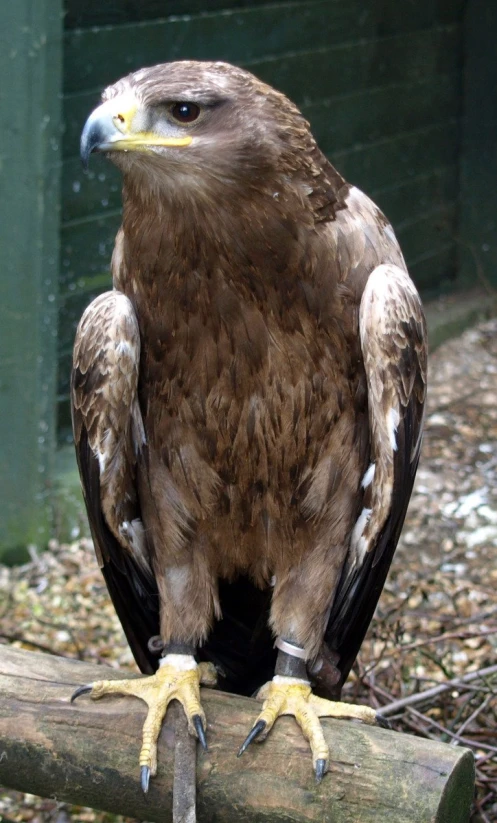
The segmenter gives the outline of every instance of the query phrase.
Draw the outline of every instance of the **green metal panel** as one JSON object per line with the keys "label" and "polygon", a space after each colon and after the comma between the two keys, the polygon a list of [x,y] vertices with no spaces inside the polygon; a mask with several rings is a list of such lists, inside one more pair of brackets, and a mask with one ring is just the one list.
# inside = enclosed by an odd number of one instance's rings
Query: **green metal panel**
{"label": "green metal panel", "polygon": [[[389,185],[380,186],[374,193],[374,198],[387,216],[404,214],[405,218],[409,218],[409,212],[413,215],[422,214],[426,211],[435,208],[441,208],[446,202],[454,202],[458,195],[458,171],[457,164],[451,165],[442,165],[433,169],[426,173],[419,174]],[[396,225],[399,226],[399,221],[395,220]]]}
{"label": "green metal panel", "polygon": [[461,165],[459,265],[463,282],[469,285],[497,285],[497,141],[496,62],[495,51],[497,39],[497,3],[486,0],[468,0],[465,24],[464,108]]}
{"label": "green metal panel", "polygon": [[[66,28],[85,27],[109,24],[121,24],[170,16],[187,15],[222,9],[228,5],[233,8],[264,5],[268,0],[87,0],[83,3],[79,0],[66,0]],[[292,2],[286,2],[285,6],[290,6]]]}
{"label": "green metal panel", "polygon": [[323,151],[332,154],[357,144],[364,145],[380,139],[417,129],[458,116],[460,103],[459,99],[460,75],[456,70],[452,73],[432,76],[426,80],[408,84],[396,82],[347,94],[340,94],[335,97],[301,105],[302,111],[312,124],[313,133]]}
{"label": "green metal panel", "polygon": [[462,44],[462,15],[465,0],[419,0],[400,3],[396,0],[294,0],[290,2],[255,2],[179,0],[166,3],[159,0],[91,0],[83,4],[68,0],[64,54],[63,224],[61,243],[61,308],[64,314],[59,345],[60,370],[59,391],[61,424],[67,424],[67,378],[74,325],[89,299],[109,284],[108,266],[112,241],[119,223],[120,181],[117,171],[98,157],[85,177],[77,157],[80,130],[89,112],[96,105],[101,88],[137,67],[173,59],[223,59],[245,66],[295,100],[309,119],[320,145],[345,176],[373,196],[388,215],[398,232],[417,282],[428,293],[447,286],[456,276],[456,223],[457,171],[460,124]]}
{"label": "green metal panel", "polygon": [[455,273],[457,269],[457,242],[450,242],[444,246],[429,248],[421,255],[409,263],[409,270],[416,283],[421,282],[425,285],[422,291],[426,298],[434,297],[444,292],[454,291],[455,282]]}
{"label": "green metal panel", "polygon": [[[299,5],[299,0],[291,0],[270,3],[266,0],[86,0],[85,4],[79,0],[66,0],[66,28],[102,26],[108,24],[121,24],[160,19],[169,16],[188,16],[200,13],[207,14],[216,11],[238,9],[271,5],[279,9],[281,16],[291,16],[294,6]],[[411,0],[393,3],[388,0],[377,0],[367,3],[363,0],[355,6],[362,18],[367,18],[370,13],[378,14],[378,35],[383,36],[405,24],[406,19],[415,19],[418,27],[431,25],[436,21],[444,23],[459,19],[465,0],[433,0],[429,4]],[[328,7],[330,14],[341,6],[352,5],[351,0],[347,3],[342,0],[329,0]],[[310,7],[314,6],[313,0],[309,0],[306,4]]]}
{"label": "green metal panel", "polygon": [[[416,28],[419,14],[413,16],[414,4],[407,4],[412,13],[403,16],[392,32],[385,32],[383,37],[393,36],[388,48],[378,48],[377,30],[381,19],[386,29],[379,3],[372,3],[365,13],[363,0],[351,0],[347,3],[334,3],[328,0],[313,3],[301,2],[292,6],[291,13],[284,15],[285,9],[275,6],[205,15],[191,18],[169,19],[124,26],[77,30],[67,33],[65,46],[66,56],[64,87],[66,93],[78,92],[81,88],[94,89],[144,65],[178,59],[221,59],[253,67],[262,62],[272,64],[286,54],[308,62],[312,66],[319,62],[320,74],[300,77],[293,71],[294,61],[288,64],[289,82],[305,82],[304,94],[320,93],[328,80],[332,82],[340,77],[340,67],[335,68],[330,79],[323,75],[323,68],[332,67],[332,63],[322,64],[337,45],[346,50],[359,42],[362,53],[360,64],[374,76],[366,78],[369,85],[386,74],[392,76],[391,66],[404,47],[402,36]],[[433,60],[441,64],[445,57],[451,60],[452,50],[432,50],[430,40],[453,30],[455,24],[437,26],[430,29],[421,29],[410,43],[410,48],[417,53],[408,63],[411,73],[425,74],[434,71]],[[415,46],[421,38],[424,42],[421,52]],[[352,62],[357,65],[357,58],[352,50]],[[392,10],[399,5],[391,0]],[[290,85],[285,85],[286,91],[290,94]]]}
{"label": "green metal panel", "polygon": [[0,358],[0,496],[1,503],[0,554],[5,560],[8,551],[27,544],[45,542],[48,527],[47,494],[54,443],[55,358],[57,318],[56,302],[58,272],[60,113],[62,14],[57,0],[15,0],[0,7],[0,74],[2,78],[0,116],[0,244],[2,252],[0,319],[2,346]]}
{"label": "green metal panel", "polygon": [[[301,103],[309,99],[327,98],[389,84],[393,81],[408,84],[453,71],[459,63],[458,46],[460,34],[457,26],[448,26],[363,42],[347,43],[302,54],[283,55],[281,59],[271,58],[251,63],[250,68],[265,81],[273,83],[276,76],[281,88],[293,99]],[[392,108],[396,100],[392,97]]]}
{"label": "green metal panel", "polygon": [[[289,8],[271,5],[241,10],[231,10],[192,17],[171,18],[132,25],[114,26],[74,31],[66,35],[66,53],[71,55],[70,69],[65,76],[65,92],[70,93],[82,87],[91,89],[99,86],[105,76],[110,81],[143,65],[179,59],[219,59],[246,65],[270,56],[277,58],[285,52],[310,52],[342,42],[351,34],[363,33],[363,28],[358,21],[357,0],[335,6],[327,0],[309,3],[300,1]],[[89,51],[94,56],[90,64],[86,58]]]}
{"label": "green metal panel", "polygon": [[[457,158],[459,129],[457,119],[418,129],[376,141],[372,144],[360,145],[351,149],[338,152],[333,155],[334,163],[347,179],[369,192],[373,192],[378,188],[424,173],[429,169],[439,167],[445,163],[454,164]],[[396,215],[396,222],[403,219],[403,215]]]}

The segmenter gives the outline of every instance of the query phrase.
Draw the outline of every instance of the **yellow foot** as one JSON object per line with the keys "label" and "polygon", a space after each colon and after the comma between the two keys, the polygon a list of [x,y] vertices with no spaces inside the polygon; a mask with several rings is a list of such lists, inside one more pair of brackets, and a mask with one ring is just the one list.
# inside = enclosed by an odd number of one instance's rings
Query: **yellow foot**
{"label": "yellow foot", "polygon": [[319,717],[351,718],[360,720],[370,725],[377,725],[389,728],[388,721],[369,707],[326,700],[313,694],[309,682],[291,677],[277,676],[258,691],[257,698],[264,701],[260,715],[239,751],[239,757],[252,741],[262,742],[267,736],[278,717],[284,715],[293,715],[310,745],[317,782],[321,781],[328,769],[329,761],[329,749],[324,737]]}
{"label": "yellow foot", "polygon": [[72,696],[71,703],[81,694],[90,693],[91,699],[98,699],[108,694],[119,694],[137,697],[144,701],[149,708],[143,728],[142,746],[139,761],[141,769],[141,784],[144,792],[148,791],[150,775],[156,775],[157,765],[157,742],[168,705],[174,699],[178,700],[183,706],[188,722],[189,733],[198,737],[204,749],[207,749],[205,734],[206,720],[200,701],[199,684],[211,686],[216,685],[217,676],[214,666],[209,663],[197,664],[192,656],[171,654],[164,657],[155,675],[139,679],[113,680],[102,680],[78,688]]}

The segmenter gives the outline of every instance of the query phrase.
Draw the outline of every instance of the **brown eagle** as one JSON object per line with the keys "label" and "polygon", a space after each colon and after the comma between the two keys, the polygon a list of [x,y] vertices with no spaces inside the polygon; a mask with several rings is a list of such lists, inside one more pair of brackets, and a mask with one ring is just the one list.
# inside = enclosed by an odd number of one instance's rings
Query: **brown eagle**
{"label": "brown eagle", "polygon": [[205,746],[205,718],[199,696],[199,682],[212,682],[214,665],[223,689],[248,695],[258,688],[263,709],[241,750],[254,738],[265,739],[279,714],[293,714],[310,743],[317,780],[327,771],[329,753],[317,717],[329,715],[380,722],[373,709],[333,702],[354,661],[380,595],[405,516],[419,457],[426,381],[426,333],[422,307],[389,222],[369,198],[343,179],[320,151],[301,112],[288,99],[247,72],[222,62],[177,62],[139,70],[108,88],[83,129],[80,152],[86,164],[92,151],[104,152],[120,169],[123,177],[123,216],[112,259],[113,290],[96,298],[84,313],[76,334],[72,383],[73,424],[78,461],[95,548],[112,599],[138,665],[151,678],[97,683],[81,688],[96,697],[116,691],[142,697],[149,705],[140,760],[143,789],[156,769],[156,741],[169,700],[181,700],[192,731]]}

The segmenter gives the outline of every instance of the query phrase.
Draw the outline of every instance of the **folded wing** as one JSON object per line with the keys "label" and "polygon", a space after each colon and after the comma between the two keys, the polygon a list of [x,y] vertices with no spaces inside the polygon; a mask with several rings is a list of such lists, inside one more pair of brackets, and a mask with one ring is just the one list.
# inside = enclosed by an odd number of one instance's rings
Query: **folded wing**
{"label": "folded wing", "polygon": [[376,267],[369,277],[361,300],[359,320],[361,344],[367,379],[370,435],[370,462],[362,481],[363,507],[352,533],[348,556],[330,615],[325,637],[327,645],[340,655],[341,686],[356,657],[382,590],[404,520],[419,460],[426,389],[427,351],[426,326],[419,296],[406,271],[396,265],[386,264]]}
{"label": "folded wing", "polygon": [[71,388],[73,431],[85,502],[97,556],[113,602],[136,660],[143,672],[150,672],[156,668],[154,657],[146,651],[149,638],[158,632],[159,625],[157,588],[152,574],[150,549],[142,523],[137,488],[138,461],[146,461],[146,442],[137,395],[140,353],[140,338],[137,320],[131,302],[121,292],[113,291],[98,296],[86,310],[77,329],[74,349]]}

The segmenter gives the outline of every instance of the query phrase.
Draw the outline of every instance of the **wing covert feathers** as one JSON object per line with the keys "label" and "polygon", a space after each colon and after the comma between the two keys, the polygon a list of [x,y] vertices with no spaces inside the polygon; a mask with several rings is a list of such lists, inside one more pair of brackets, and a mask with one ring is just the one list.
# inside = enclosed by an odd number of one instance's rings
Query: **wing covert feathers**
{"label": "wing covert feathers", "polygon": [[143,425],[137,398],[140,345],[139,329],[131,302],[121,292],[113,291],[98,296],[85,311],[77,329],[73,357],[71,396],[74,438],[84,497],[96,553],[113,602],[136,660],[143,672],[152,672],[156,666],[155,658],[148,653],[147,643],[150,637],[158,632],[158,593],[149,562],[149,549],[142,524],[136,484],[137,462],[144,457],[146,446]]}
{"label": "wing covert feathers", "polygon": [[358,529],[352,540],[351,551],[359,562],[373,549],[377,537],[384,525],[391,509],[394,480],[394,458],[399,446],[399,439],[409,438],[408,464],[417,463],[421,443],[423,406],[426,388],[426,329],[420,298],[407,272],[394,265],[385,264],[377,267],[369,277],[361,301],[359,318],[361,343],[367,379],[369,416],[371,443],[371,464],[363,479],[365,491],[365,508],[370,514],[363,515],[364,528]]}
{"label": "wing covert feathers", "polygon": [[116,291],[101,294],[87,308],[77,329],[73,360],[72,398],[75,438],[78,443],[84,426],[90,449],[98,461],[101,505],[107,524],[123,547],[133,549],[138,559],[147,562],[143,552],[143,530],[136,516],[137,502],[135,478],[136,458],[145,441],[141,416],[137,400],[137,391],[140,344],[139,329],[133,308],[127,297]]}
{"label": "wing covert feathers", "polygon": [[427,373],[427,340],[425,320],[419,296],[406,271],[392,264],[383,264],[374,269],[367,281],[361,301],[359,319],[361,344],[367,380],[370,435],[370,462],[362,481],[364,493],[363,507],[351,536],[349,552],[327,626],[326,641],[340,656],[341,685],[345,680],[362,642],[383,587],[404,520],[418,464],[421,442]]}

